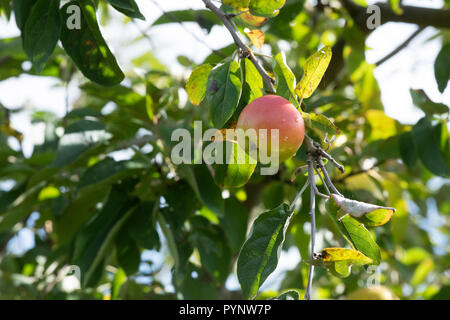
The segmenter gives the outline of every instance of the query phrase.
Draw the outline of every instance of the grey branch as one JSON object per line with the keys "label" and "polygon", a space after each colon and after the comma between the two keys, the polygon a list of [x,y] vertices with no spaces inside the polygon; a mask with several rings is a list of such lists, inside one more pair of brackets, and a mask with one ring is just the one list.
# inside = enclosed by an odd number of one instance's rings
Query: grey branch
{"label": "grey branch", "polygon": [[258,60],[250,49],[243,41],[238,34],[235,27],[233,23],[227,15],[219,8],[212,3],[211,0],[203,0],[206,7],[216,14],[218,18],[222,21],[224,25],[228,30],[233,38],[234,41],[238,48],[242,51],[242,55],[247,58],[250,59],[255,66],[262,77],[267,91],[270,93],[275,93],[275,89],[273,84],[273,80],[262,66]]}
{"label": "grey branch", "polygon": [[[387,22],[400,22],[416,24],[420,26],[432,26],[438,28],[450,28],[450,10],[446,9],[438,9],[410,6],[403,6],[399,7],[403,10],[403,14],[397,14],[393,11],[388,3],[374,3],[380,8],[381,20],[382,25]],[[355,3],[351,0],[341,0],[341,2],[352,18],[359,27],[366,32],[372,31],[367,28],[366,21],[370,14],[366,13],[366,8]]]}
{"label": "grey branch", "polygon": [[[310,185],[310,210],[309,215],[310,213],[311,227],[311,255],[310,259],[312,260],[314,259],[315,239],[316,234],[315,217],[315,204],[316,188],[314,170],[314,159],[312,154],[308,153],[307,157],[308,167],[308,178]],[[314,270],[314,266],[311,262],[309,269],[308,281],[304,299],[309,300],[311,299],[312,282]],[[310,147],[310,144],[307,145]]]}
{"label": "grey branch", "polygon": [[396,55],[398,53],[403,49],[407,47],[412,40],[423,31],[426,27],[422,26],[423,27],[420,27],[409,37],[401,44],[391,52],[387,55],[375,63],[376,66],[379,66],[389,59]]}

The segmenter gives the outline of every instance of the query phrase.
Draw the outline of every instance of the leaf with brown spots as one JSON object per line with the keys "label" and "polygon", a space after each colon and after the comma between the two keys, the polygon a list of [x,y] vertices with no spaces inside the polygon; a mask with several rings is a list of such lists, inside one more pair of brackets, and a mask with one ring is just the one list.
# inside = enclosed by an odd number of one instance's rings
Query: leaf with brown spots
{"label": "leaf with brown spots", "polygon": [[258,29],[257,29],[246,32],[247,37],[248,36],[252,43],[254,45],[259,49],[261,49],[264,43],[265,39],[265,33]]}

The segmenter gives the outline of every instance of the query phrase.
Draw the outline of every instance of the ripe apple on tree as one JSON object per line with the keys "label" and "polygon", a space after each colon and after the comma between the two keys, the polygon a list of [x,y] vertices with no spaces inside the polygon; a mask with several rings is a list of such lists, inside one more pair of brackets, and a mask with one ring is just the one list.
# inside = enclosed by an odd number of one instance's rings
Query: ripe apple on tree
{"label": "ripe apple on tree", "polygon": [[[254,100],[243,109],[239,117],[236,128],[245,130],[250,129],[256,130],[258,143],[266,138],[267,144],[256,143],[257,141],[251,141],[260,148],[268,148],[262,151],[267,155],[278,151],[280,163],[288,159],[294,155],[303,143],[305,132],[305,128],[304,121],[299,111],[288,100],[276,95],[266,95]],[[272,150],[271,145],[271,129],[279,129],[278,133],[279,141],[278,150]],[[263,132],[259,129],[267,129],[267,137],[262,136]]]}

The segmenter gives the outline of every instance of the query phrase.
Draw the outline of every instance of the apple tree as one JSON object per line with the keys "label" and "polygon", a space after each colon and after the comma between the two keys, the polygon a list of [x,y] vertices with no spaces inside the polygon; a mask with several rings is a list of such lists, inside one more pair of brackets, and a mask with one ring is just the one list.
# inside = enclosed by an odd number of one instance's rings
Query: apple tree
{"label": "apple tree", "polygon": [[[410,88],[411,102],[423,112],[423,117],[414,124],[403,123],[386,115],[374,71],[406,47],[424,29],[431,29],[441,45],[432,67],[440,94],[445,92],[450,76],[449,0],[439,8],[403,6],[399,0],[367,5],[364,0],[197,0],[202,9],[162,10],[163,1],[151,1],[153,8],[163,11],[158,19],[139,29],[139,38],[128,40],[146,47],[153,42],[147,30],[164,31],[165,25],[176,25],[188,32],[187,25],[198,25],[206,35],[219,28],[226,30],[230,45],[214,49],[204,38],[193,37],[197,44],[211,51],[205,58],[178,56],[181,74],[156,59],[157,44],[131,62],[120,56],[120,49],[113,50],[102,30],[117,19],[126,27],[146,19],[139,0],[0,0],[2,21],[17,24],[18,37],[3,37],[0,30],[0,83],[25,77],[55,78],[60,86],[79,88],[74,103],[67,103],[64,116],[26,106],[3,106],[0,86],[0,298],[27,298],[27,299],[354,299],[357,291],[377,283],[389,288],[391,299],[449,299],[450,255],[449,254],[450,194],[449,104],[434,101],[420,88]],[[173,159],[179,139],[173,133],[182,129],[194,137],[199,126],[204,130],[213,129],[216,138],[223,138],[224,132],[235,129],[246,105],[277,95],[302,119],[304,136],[272,175],[260,173],[269,165],[260,161],[208,163],[201,161],[205,150],[213,145],[233,147],[230,157],[235,157],[240,146],[226,137],[223,139],[206,138],[198,149],[194,141],[185,152],[192,157]],[[378,25],[401,22],[418,26],[416,32],[376,63],[367,62],[366,40]],[[17,113],[29,112],[32,124],[43,127],[43,143],[34,145],[31,155],[24,155],[22,129],[13,122]],[[280,114],[290,114],[274,102],[272,111],[258,115],[258,107],[245,117],[283,128]],[[32,234],[34,245],[19,255],[10,249],[25,231]],[[276,273],[279,264],[298,252],[299,261],[291,269]]]}

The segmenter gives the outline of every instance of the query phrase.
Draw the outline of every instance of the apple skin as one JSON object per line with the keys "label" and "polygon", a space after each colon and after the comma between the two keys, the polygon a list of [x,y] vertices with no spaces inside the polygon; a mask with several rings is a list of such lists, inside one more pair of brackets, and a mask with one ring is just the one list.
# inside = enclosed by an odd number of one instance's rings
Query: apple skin
{"label": "apple skin", "polygon": [[254,100],[243,109],[239,117],[237,124],[237,129],[255,129],[258,135],[260,129],[267,129],[268,152],[270,153],[271,129],[279,129],[279,161],[280,163],[292,157],[297,151],[303,143],[305,132],[305,128],[304,121],[299,111],[288,100],[276,95],[266,95]]}

